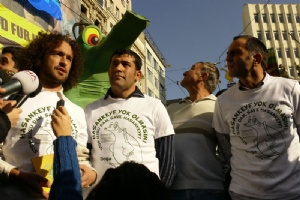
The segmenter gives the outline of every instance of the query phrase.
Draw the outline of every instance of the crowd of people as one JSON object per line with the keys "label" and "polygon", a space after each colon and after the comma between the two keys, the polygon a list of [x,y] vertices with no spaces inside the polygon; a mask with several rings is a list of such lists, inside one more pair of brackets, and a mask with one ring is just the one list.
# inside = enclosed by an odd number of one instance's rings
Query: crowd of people
{"label": "crowd of people", "polygon": [[[244,35],[235,36],[229,47],[226,58],[229,75],[238,79],[238,83],[224,91],[213,95],[219,82],[219,71],[215,64],[207,61],[196,62],[188,71],[184,72],[181,86],[188,91],[189,96],[166,107],[159,100],[142,93],[136,84],[142,77],[142,62],[140,56],[130,49],[119,49],[112,54],[108,71],[110,87],[104,97],[88,105],[83,109],[64,96],[64,92],[76,86],[82,71],[82,59],[78,45],[67,35],[55,32],[41,33],[24,48],[13,48],[5,47],[2,52],[0,70],[9,70],[14,73],[25,70],[30,70],[36,74],[42,87],[39,93],[29,98],[19,107],[15,107],[16,100],[0,99],[0,138],[3,143],[1,147],[0,172],[0,199],[11,200],[19,199],[26,200],[48,199],[53,200],[67,199],[74,200],[116,199],[195,200],[250,200],[269,199],[300,200],[300,192],[297,187],[300,182],[299,176],[300,168],[300,145],[299,141],[300,127],[300,87],[298,81],[279,77],[272,77],[265,71],[267,64],[268,54],[265,44],[255,37]],[[46,161],[54,167],[49,171],[35,169],[36,159],[41,164]],[[5,89],[0,87],[0,94],[5,94]]]}

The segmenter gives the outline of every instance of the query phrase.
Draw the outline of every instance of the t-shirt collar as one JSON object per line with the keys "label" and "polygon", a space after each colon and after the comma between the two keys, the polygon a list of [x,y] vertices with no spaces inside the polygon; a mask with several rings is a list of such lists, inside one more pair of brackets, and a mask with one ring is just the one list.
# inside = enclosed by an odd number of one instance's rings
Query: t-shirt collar
{"label": "t-shirt collar", "polygon": [[[135,90],[135,91],[130,94],[126,99],[128,99],[132,97],[143,98],[144,98],[144,94],[140,91],[138,87],[136,85]],[[115,96],[112,91],[111,88],[109,88],[104,98],[105,99],[109,98],[107,97],[109,96],[113,98],[119,98]]]}
{"label": "t-shirt collar", "polygon": [[[244,91],[250,90],[251,89],[243,85],[242,84],[239,80],[239,90]],[[258,88],[264,85],[264,84],[267,74],[268,73],[264,72],[264,77],[262,81],[258,84],[256,88]]]}

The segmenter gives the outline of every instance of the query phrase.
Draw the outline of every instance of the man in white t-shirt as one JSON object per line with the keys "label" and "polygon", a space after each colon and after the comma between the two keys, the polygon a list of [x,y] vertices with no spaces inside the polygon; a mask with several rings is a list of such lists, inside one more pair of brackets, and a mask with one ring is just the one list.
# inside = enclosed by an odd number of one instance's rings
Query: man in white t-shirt
{"label": "man in white t-shirt", "polygon": [[[75,41],[67,36],[53,31],[53,33],[41,33],[26,47],[22,49],[17,62],[21,70],[30,70],[36,73],[42,85],[42,91],[33,98],[28,98],[21,107],[22,112],[18,121],[14,127],[10,130],[3,144],[3,160],[0,160],[0,195],[1,199],[10,200],[21,200],[43,199],[48,196],[47,190],[41,187],[50,187],[51,183],[41,173],[47,174],[47,171],[37,173],[33,163],[35,159],[39,159],[41,157],[46,158],[53,153],[53,142],[56,138],[51,127],[51,114],[56,107],[58,101],[64,100],[64,106],[68,111],[71,117],[72,129],[72,135],[77,143],[77,151],[82,173],[82,186],[87,187],[96,181],[96,172],[89,166],[88,155],[86,123],[83,109],[73,103],[63,95],[63,91],[74,87],[77,83],[80,74],[82,70],[80,54],[80,50]],[[51,165],[51,163],[46,162],[43,166]]]}
{"label": "man in white t-shirt", "polygon": [[134,51],[127,49],[119,49],[111,56],[111,63],[108,72],[111,87],[107,92],[104,98],[102,98],[86,106],[85,110],[89,136],[89,141],[92,145],[91,157],[93,166],[97,171],[99,180],[108,168],[117,167],[125,161],[134,161],[143,164],[159,176],[164,185],[168,187],[170,186],[174,177],[175,173],[173,141],[174,131],[166,109],[160,100],[148,96],[141,93],[135,83],[140,80],[142,75],[141,68],[142,63],[140,58]]}
{"label": "man in white t-shirt", "polygon": [[233,200],[243,200],[247,199],[256,200],[266,199],[289,200],[296,200],[300,199],[300,192],[299,188],[300,182],[300,145],[299,141],[300,125],[300,89],[299,82],[294,80],[278,77],[272,77],[265,71],[267,66],[268,56],[268,52],[265,45],[258,39],[254,37],[245,35],[241,35],[234,38],[228,50],[226,60],[230,76],[238,78],[240,81],[217,98],[213,122],[213,127],[217,133],[219,139],[226,141],[225,134],[230,135],[230,144],[223,146],[222,150],[230,161],[232,170],[231,173],[230,193]]}

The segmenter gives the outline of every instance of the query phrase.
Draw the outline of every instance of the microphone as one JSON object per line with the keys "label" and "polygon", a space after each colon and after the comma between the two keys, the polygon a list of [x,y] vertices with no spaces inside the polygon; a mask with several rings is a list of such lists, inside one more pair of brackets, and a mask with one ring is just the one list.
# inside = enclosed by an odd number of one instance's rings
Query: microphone
{"label": "microphone", "polygon": [[40,81],[39,82],[38,88],[35,91],[30,94],[26,95],[17,94],[13,94],[9,96],[8,100],[16,100],[17,102],[14,106],[14,108],[18,108],[22,106],[21,105],[29,98],[32,98],[36,96],[38,94],[39,94],[42,89],[42,85]]}
{"label": "microphone", "polygon": [[37,76],[34,72],[28,70],[24,70],[17,73],[12,76],[10,81],[1,86],[2,88],[6,89],[6,92],[0,95],[0,98],[3,98],[12,94],[16,94],[16,93],[20,94],[27,95],[33,92],[38,88],[39,84],[39,80]]}
{"label": "microphone", "polygon": [[7,70],[1,69],[0,72],[0,85],[2,85],[10,81],[12,76],[15,74],[15,73],[9,70]]}

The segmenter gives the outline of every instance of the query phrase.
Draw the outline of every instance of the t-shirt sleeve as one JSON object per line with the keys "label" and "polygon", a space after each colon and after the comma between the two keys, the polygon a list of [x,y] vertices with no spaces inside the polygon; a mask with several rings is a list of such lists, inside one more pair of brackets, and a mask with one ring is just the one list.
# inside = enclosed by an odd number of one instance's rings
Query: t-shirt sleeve
{"label": "t-shirt sleeve", "polygon": [[164,105],[160,102],[158,102],[156,108],[154,116],[155,124],[155,139],[162,137],[175,134],[174,133],[174,129],[167,111]]}
{"label": "t-shirt sleeve", "polygon": [[215,104],[215,108],[213,117],[212,126],[215,131],[219,133],[228,134],[230,133],[230,130],[227,124],[224,120],[223,114],[222,112],[222,108],[221,108],[219,103],[219,99],[217,99]]}

